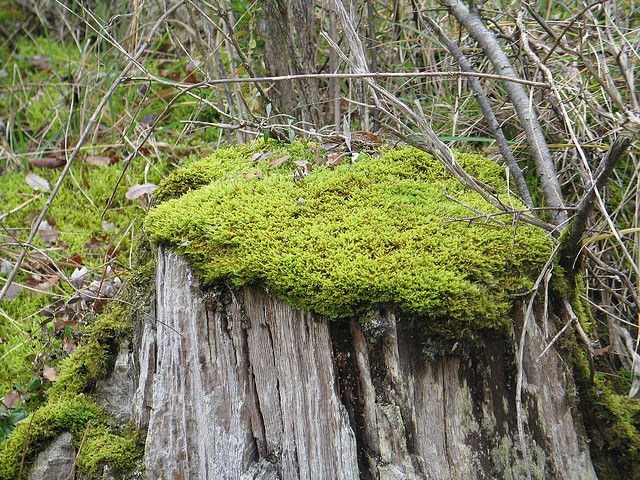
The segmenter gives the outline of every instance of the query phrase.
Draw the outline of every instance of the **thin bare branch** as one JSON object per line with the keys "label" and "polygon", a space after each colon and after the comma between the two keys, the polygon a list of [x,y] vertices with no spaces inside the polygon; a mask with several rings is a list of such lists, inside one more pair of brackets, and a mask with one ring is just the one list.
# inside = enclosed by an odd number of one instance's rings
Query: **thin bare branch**
{"label": "thin bare branch", "polygon": [[[473,177],[460,166],[450,148],[439,139],[426,120],[424,115],[418,113],[403,102],[398,97],[376,83],[374,78],[364,75],[363,79],[369,88],[377,108],[385,115],[388,120],[398,127],[395,131],[403,140],[415,147],[431,154],[446,167],[450,173],[464,185],[481,195],[483,199],[501,211],[513,212],[515,209],[501,201],[493,188]],[[347,12],[341,0],[334,0],[334,7],[341,22],[350,47],[350,59],[341,51],[335,41],[325,34],[323,36],[330,44],[352,67],[359,74],[366,74],[368,68],[362,42],[356,30],[353,15]],[[524,221],[552,231],[548,224],[528,214],[517,217]],[[400,111],[416,125],[418,133],[390,111],[385,104]]]}
{"label": "thin bare branch", "polygon": [[[561,209],[565,206],[563,198],[558,175],[543,132],[540,126],[536,112],[532,105],[528,94],[520,83],[512,82],[506,82],[505,86],[508,96],[516,111],[533,153],[537,168],[537,172],[547,205],[559,209],[552,217],[553,222],[558,225],[565,224],[569,216]],[[514,79],[520,78],[494,34],[487,28],[478,16],[473,13],[459,0],[440,0],[440,3],[447,7],[452,15],[468,30],[470,35],[476,40],[497,71],[504,76]]]}
{"label": "thin bare branch", "polygon": [[[430,71],[428,72],[365,72],[343,73],[319,73],[297,74],[257,77],[241,77],[213,79],[197,83],[185,84],[169,80],[149,74],[150,78],[161,84],[168,85],[178,88],[204,88],[221,84],[252,83],[262,83],[279,82],[304,79],[356,79],[411,78],[476,77],[490,79],[542,88],[549,88],[548,83],[533,81],[494,74],[478,72],[452,71]],[[131,76],[126,80],[130,81],[150,80],[148,77]]]}
{"label": "thin bare branch", "polygon": [[[526,207],[533,208],[534,206],[523,172],[518,165],[505,137],[482,86],[478,78],[473,76],[468,78],[469,83],[480,108],[497,142],[501,153],[515,181],[521,199]],[[475,72],[471,64],[458,45],[453,42],[433,19],[425,16],[424,18],[429,24],[431,28],[437,35],[440,40],[454,57],[463,71],[471,73]]]}
{"label": "thin bare branch", "polygon": [[562,265],[575,272],[577,259],[582,245],[581,239],[587,227],[587,221],[592,212],[597,193],[607,182],[613,170],[631,143],[631,139],[626,136],[621,136],[615,140],[610,149],[605,156],[599,169],[596,173],[596,178],[593,185],[585,194],[576,207],[576,212],[571,221],[569,235],[561,256]]}

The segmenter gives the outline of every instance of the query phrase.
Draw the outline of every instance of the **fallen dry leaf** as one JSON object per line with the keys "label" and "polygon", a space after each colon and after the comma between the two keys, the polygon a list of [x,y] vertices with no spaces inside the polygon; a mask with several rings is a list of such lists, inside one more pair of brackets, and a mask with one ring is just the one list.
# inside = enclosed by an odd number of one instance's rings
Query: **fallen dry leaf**
{"label": "fallen dry leaf", "polygon": [[70,257],[69,256],[69,261],[75,263],[79,265],[81,265],[83,264],[83,260],[82,256],[78,255],[79,254],[75,254]]}
{"label": "fallen dry leaf", "polygon": [[332,168],[340,164],[346,158],[347,154],[346,152],[340,152],[342,153],[335,152],[337,153],[332,153],[328,155],[325,164],[327,168]]}
{"label": "fallen dry leaf", "polygon": [[57,375],[58,375],[55,369],[54,368],[47,365],[46,364],[43,368],[43,377],[48,380],[50,381],[54,381],[57,379]]}
{"label": "fallen dry leaf", "polygon": [[33,190],[38,191],[43,191],[48,192],[51,188],[51,187],[48,181],[33,172],[29,172],[25,177],[26,182]]}
{"label": "fallen dry leaf", "polygon": [[41,292],[46,292],[50,290],[52,286],[56,285],[59,280],[57,276],[42,277],[42,276],[38,274],[34,274],[26,279],[25,279],[24,283],[28,286],[33,290]]}
{"label": "fallen dry leaf", "polygon": [[77,345],[74,340],[66,338],[65,337],[62,341],[63,347],[64,352],[70,355],[70,354],[74,353],[77,347]]}
{"label": "fallen dry leaf", "polygon": [[262,152],[253,154],[251,160],[256,163],[262,160],[266,159],[275,154],[275,152],[269,151],[265,152]]}
{"label": "fallen dry leaf", "polygon": [[41,168],[48,168],[52,169],[59,168],[65,165],[66,161],[63,155],[56,155],[58,156],[35,157],[29,157],[28,162],[33,166]]}
{"label": "fallen dry leaf", "polygon": [[51,244],[55,242],[60,237],[60,232],[51,225],[48,220],[43,220],[38,227],[38,237],[46,243]]}
{"label": "fallen dry leaf", "polygon": [[300,180],[305,178],[313,168],[312,164],[305,160],[297,160],[293,163],[296,165],[296,170],[294,174],[294,180]]}
{"label": "fallen dry leaf", "polygon": [[137,184],[130,187],[126,192],[125,197],[129,200],[134,200],[139,198],[145,195],[150,196],[157,187],[154,183],[145,183],[143,184]]}
{"label": "fallen dry leaf", "polygon": [[260,173],[248,173],[244,174],[244,176],[245,179],[260,179],[264,178],[264,175]]}
{"label": "fallen dry leaf", "polygon": [[55,333],[63,331],[65,327],[69,326],[73,328],[77,327],[78,324],[77,315],[74,315],[73,318],[63,318],[59,319],[54,322],[54,329]]}
{"label": "fallen dry leaf", "polygon": [[1,258],[0,261],[0,274],[5,274],[9,273],[12,269],[13,268],[13,264],[5,258]]}
{"label": "fallen dry leaf", "polygon": [[12,282],[7,289],[5,293],[4,300],[10,301],[16,298],[20,292],[21,288],[19,284]]}
{"label": "fallen dry leaf", "polygon": [[138,124],[142,126],[147,127],[152,125],[156,122],[159,117],[159,115],[157,114],[149,113],[144,115],[138,120]]}
{"label": "fallen dry leaf", "polygon": [[82,266],[81,268],[76,268],[72,273],[69,281],[74,288],[78,289],[89,283],[90,279],[89,272],[86,266]]}
{"label": "fallen dry leaf", "polygon": [[46,54],[42,53],[31,57],[30,60],[31,64],[37,69],[43,71],[51,71],[51,63],[49,58]]}
{"label": "fallen dry leaf", "polygon": [[270,168],[277,168],[288,160],[290,159],[290,155],[285,155],[273,160],[270,164]]}
{"label": "fallen dry leaf", "polygon": [[92,250],[96,250],[96,249],[104,247],[104,243],[94,236],[90,240],[90,241],[84,244],[84,248],[91,251]]}
{"label": "fallen dry leaf", "polygon": [[117,227],[117,225],[115,223],[107,221],[103,221],[102,224],[102,228],[106,231],[111,231],[116,229]]}
{"label": "fallen dry leaf", "polygon": [[2,402],[5,406],[6,408],[11,409],[18,402],[19,398],[19,394],[15,391],[11,391],[3,396],[2,398]]}

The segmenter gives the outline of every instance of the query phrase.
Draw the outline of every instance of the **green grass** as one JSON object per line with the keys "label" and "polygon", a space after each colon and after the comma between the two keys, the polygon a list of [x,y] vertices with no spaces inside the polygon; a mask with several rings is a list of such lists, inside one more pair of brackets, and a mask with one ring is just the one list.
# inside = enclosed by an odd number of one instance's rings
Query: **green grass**
{"label": "green grass", "polygon": [[[150,270],[148,265],[141,265],[121,297],[122,303],[112,303],[107,310],[86,328],[83,341],[74,354],[64,359],[58,366],[59,376],[46,392],[43,404],[18,424],[6,440],[0,442],[0,480],[13,480],[26,477],[30,462],[50,441],[63,432],[70,431],[75,445],[79,450],[76,464],[79,473],[95,478],[101,477],[104,466],[108,466],[112,475],[119,479],[142,469],[143,436],[139,430],[127,425],[116,425],[91,396],[98,380],[107,377],[112,367],[112,360],[122,339],[131,335],[133,314],[129,305],[136,305],[149,291]],[[148,257],[141,253],[138,260],[145,261]],[[20,467],[24,455],[26,463],[24,469]]]}
{"label": "green grass", "polygon": [[[0,389],[0,397],[15,388],[23,392],[31,378],[39,375],[38,367],[34,373],[34,362],[37,356],[39,368],[46,364],[54,367],[62,356],[62,334],[54,332],[53,321],[46,321],[39,313],[42,308],[59,298],[66,300],[74,291],[62,275],[69,277],[76,266],[86,266],[94,274],[104,273],[105,265],[109,264],[116,273],[124,276],[131,267],[133,240],[140,232],[143,207],[139,200],[130,201],[125,198],[125,192],[132,185],[146,181],[157,182],[168,168],[167,162],[160,161],[151,166],[141,159],[135,161],[125,174],[123,181],[115,193],[113,203],[101,218],[105,206],[125,165],[121,164],[106,166],[90,166],[80,161],[72,169],[73,177],[66,178],[47,216],[61,234],[54,243],[48,244],[36,237],[35,247],[49,258],[44,264],[35,261],[31,254],[24,265],[30,271],[21,271],[16,280],[20,285],[37,274],[47,278],[57,278],[57,283],[45,294],[23,289],[16,299],[0,301],[0,307],[13,321],[0,316]],[[31,200],[29,204],[4,219],[4,236],[9,233],[19,240],[25,240],[28,234],[28,227],[43,207],[49,194],[36,194],[25,181],[25,172],[7,173],[0,177],[0,216]],[[53,184],[61,173],[57,170],[33,170]],[[68,334],[79,334],[83,326],[79,326]],[[102,222],[109,222],[107,230]]]}

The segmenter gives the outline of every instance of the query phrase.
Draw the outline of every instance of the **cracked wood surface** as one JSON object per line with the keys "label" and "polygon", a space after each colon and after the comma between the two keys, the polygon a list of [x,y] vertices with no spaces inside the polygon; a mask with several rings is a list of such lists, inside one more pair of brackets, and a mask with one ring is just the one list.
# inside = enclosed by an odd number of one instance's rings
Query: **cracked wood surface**
{"label": "cracked wood surface", "polygon": [[[225,287],[203,291],[188,263],[173,253],[159,251],[155,322],[144,317],[138,348],[138,390],[134,398],[134,418],[143,426],[148,422],[145,459],[147,478],[258,479],[526,479],[526,466],[519,449],[515,410],[515,366],[513,341],[505,337],[487,341],[485,351],[474,352],[467,358],[453,356],[431,361],[424,360],[414,327],[390,314],[380,315],[377,321],[383,327],[374,335],[364,330],[359,322],[330,322],[295,310],[259,289],[231,290]],[[587,444],[583,437],[579,418],[575,418],[567,389],[573,388],[570,372],[554,348],[536,362],[538,356],[555,332],[553,325],[531,326],[525,355],[523,401],[531,478],[595,479]],[[523,324],[520,312],[515,312],[516,329]]]}

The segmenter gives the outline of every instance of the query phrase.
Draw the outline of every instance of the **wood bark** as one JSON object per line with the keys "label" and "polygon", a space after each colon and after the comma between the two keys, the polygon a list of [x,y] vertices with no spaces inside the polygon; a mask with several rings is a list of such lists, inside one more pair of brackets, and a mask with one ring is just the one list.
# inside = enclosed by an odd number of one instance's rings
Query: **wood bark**
{"label": "wood bark", "polygon": [[[427,360],[413,326],[390,313],[377,315],[364,330],[359,321],[333,322],[297,311],[260,289],[232,290],[226,287],[203,290],[187,262],[173,253],[159,251],[155,321],[149,315],[141,322],[137,352],[138,389],[133,402],[136,420],[147,429],[145,461],[147,478],[260,479],[316,479],[321,478],[360,479],[525,479],[527,466],[519,449],[516,420],[514,338],[488,338],[485,350]],[[596,479],[588,449],[569,393],[574,387],[569,369],[553,348],[537,359],[555,330],[552,324],[529,324],[524,361],[523,408],[529,467],[533,478]],[[517,310],[514,335],[522,327],[523,315]]]}

